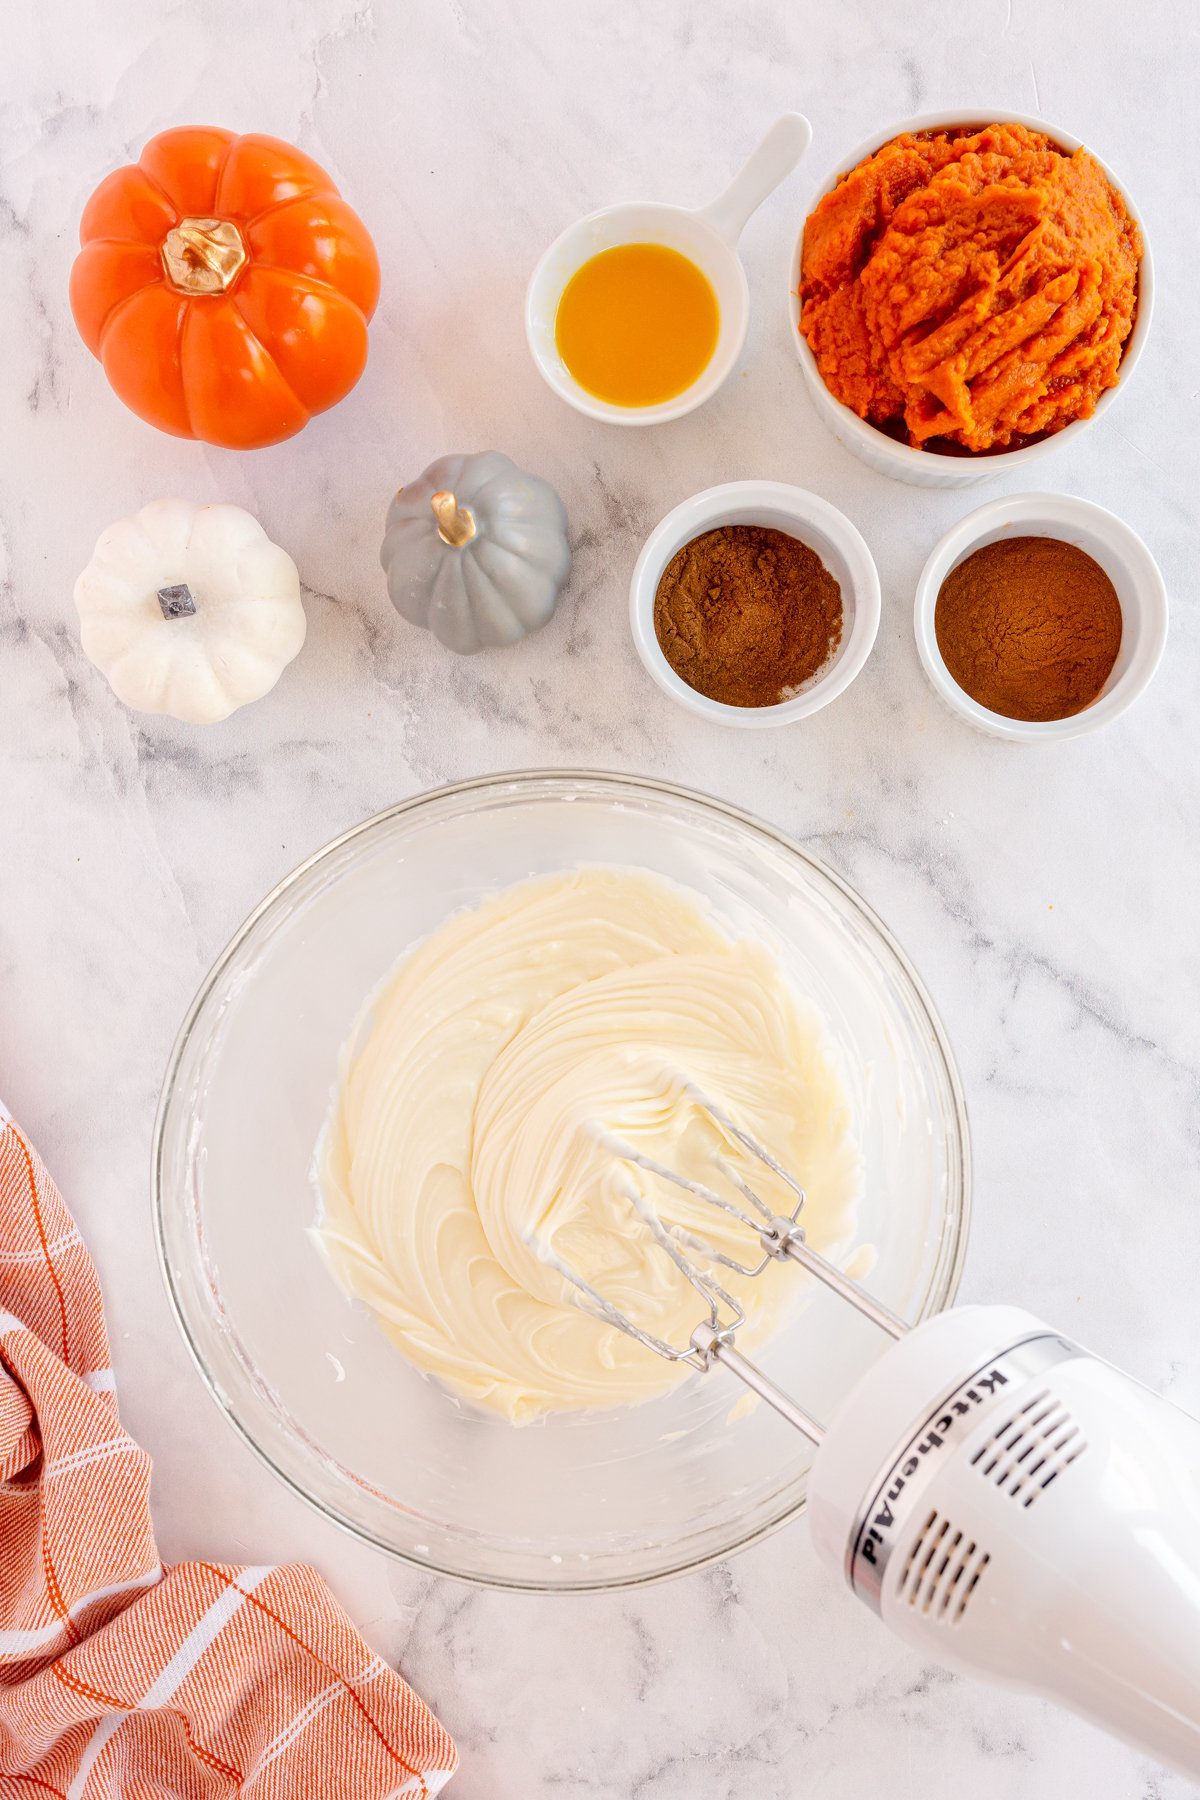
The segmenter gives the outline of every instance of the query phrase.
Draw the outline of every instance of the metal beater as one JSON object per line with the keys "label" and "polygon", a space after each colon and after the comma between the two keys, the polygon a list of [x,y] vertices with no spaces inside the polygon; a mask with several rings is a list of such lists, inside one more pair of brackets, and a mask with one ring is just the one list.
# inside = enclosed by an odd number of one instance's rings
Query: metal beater
{"label": "metal beater", "polygon": [[[686,1345],[673,1345],[644,1330],[556,1256],[550,1260],[579,1292],[579,1305],[658,1354],[706,1372],[719,1362],[818,1446],[807,1493],[810,1525],[820,1555],[843,1570],[852,1590],[904,1639],[954,1667],[1047,1696],[1200,1780],[1200,1423],[1019,1308],[966,1305],[911,1328],[808,1246],[800,1222],[805,1190],[758,1141],[694,1087],[688,1092],[724,1133],[785,1184],[796,1204],[787,1216],[777,1215],[733,1166],[720,1164],[739,1200],[672,1171],[615,1137],[603,1139],[611,1154],[693,1194],[745,1225],[760,1254],[741,1262],[686,1229],[665,1223],[631,1183],[628,1196],[657,1243],[696,1291],[707,1311]],[[783,1259],[804,1268],[895,1340],[824,1427],[734,1347],[745,1313],[712,1271],[721,1264],[751,1279]]]}

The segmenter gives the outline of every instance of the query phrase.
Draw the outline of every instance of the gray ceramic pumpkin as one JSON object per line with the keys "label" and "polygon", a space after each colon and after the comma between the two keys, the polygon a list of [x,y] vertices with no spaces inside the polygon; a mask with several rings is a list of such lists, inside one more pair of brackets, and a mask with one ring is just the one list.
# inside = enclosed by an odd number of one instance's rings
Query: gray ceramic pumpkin
{"label": "gray ceramic pumpkin", "polygon": [[396,495],[389,510],[381,555],[391,601],[406,619],[429,630],[451,650],[463,654],[512,643],[543,626],[552,615],[570,566],[566,513],[560,498],[545,481],[517,469],[508,457],[496,452],[441,457]]}

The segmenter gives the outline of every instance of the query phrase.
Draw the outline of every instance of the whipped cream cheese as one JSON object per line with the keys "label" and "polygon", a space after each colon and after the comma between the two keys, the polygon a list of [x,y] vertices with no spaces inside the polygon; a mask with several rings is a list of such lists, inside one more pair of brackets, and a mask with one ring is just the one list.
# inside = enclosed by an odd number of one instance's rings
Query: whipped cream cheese
{"label": "whipped cream cheese", "polygon": [[[728,1253],[753,1263],[758,1245],[746,1228],[620,1155],[620,1144],[737,1197],[714,1159],[738,1170],[773,1209],[791,1211],[789,1189],[724,1133],[695,1098],[699,1089],[766,1146],[806,1186],[805,1226],[817,1250],[849,1236],[859,1166],[845,1094],[820,1016],[790,988],[777,960],[761,942],[729,940],[697,895],[641,872],[586,868],[520,884],[453,918],[402,959],[370,1001],[342,1058],[338,1091],[316,1158],[323,1206],[316,1234],[338,1282],[368,1305],[408,1359],[461,1395],[521,1423],[551,1411],[630,1404],[664,1393],[688,1373],[583,1311],[560,1265],[568,1265],[648,1332],[684,1347],[706,1306],[655,1240],[649,1219],[682,1225]],[[739,1344],[762,1339],[804,1282],[795,1269],[771,1267],[753,1282],[721,1268],[716,1273],[748,1313]]]}

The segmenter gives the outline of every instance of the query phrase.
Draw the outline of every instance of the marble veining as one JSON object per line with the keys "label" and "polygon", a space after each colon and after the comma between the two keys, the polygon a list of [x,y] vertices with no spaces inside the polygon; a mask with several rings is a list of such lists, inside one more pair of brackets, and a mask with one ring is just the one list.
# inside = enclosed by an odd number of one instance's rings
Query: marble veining
{"label": "marble veining", "polygon": [[[555,0],[382,0],[136,1],[114,10],[48,0],[9,11],[0,83],[0,708],[0,1092],[40,1146],[90,1242],[105,1284],[125,1418],[156,1458],[154,1501],[163,1553],[315,1562],[382,1653],[397,1659],[462,1745],[462,1797],[669,1800],[971,1792],[974,1799],[1182,1800],[1188,1785],[1041,1703],[952,1678],[887,1637],[816,1563],[801,1525],[725,1566],[646,1592],[566,1601],[480,1593],[387,1564],[294,1501],[237,1441],[203,1393],[168,1313],[155,1262],[147,1198],[149,1137],[161,1072],[182,1011],[216,951],[270,884],[329,837],[397,798],[473,773],[532,765],[598,766],[663,775],[748,806],[800,837],[855,883],[895,930],[935,994],[960,1059],[976,1136],[976,1213],[964,1295],[1021,1301],[1200,1410],[1200,1127],[1195,924],[1200,858],[1195,586],[1197,362],[1193,169],[1171,149],[1200,85],[1197,19],[1168,0],[1047,7],[1034,0],[785,6],[773,0],[560,6]],[[922,678],[909,625],[915,579],[937,536],[1006,481],[961,496],[902,488],[862,468],[827,435],[805,401],[786,325],[785,271],[807,199],[842,152],[902,115],[959,104],[1040,111],[1093,144],[1129,186],[1149,228],[1160,286],[1154,329],[1135,380],[1107,420],[1038,470],[1038,482],[1109,504],[1142,532],[1162,563],[1174,606],[1167,660],[1144,703],[1104,734],[1041,752],[980,740],[942,712]],[[385,278],[366,377],[348,400],[287,445],[242,457],[158,436],[122,409],[74,332],[65,299],[78,215],[94,182],[161,128],[189,121],[291,137],[324,163],[378,238]],[[720,733],[671,706],[636,663],[626,620],[627,581],[643,536],[672,504],[710,482],[755,475],[807,484],[842,506],[867,537],[882,573],[884,622],[867,672],[832,709],[785,733]],[[799,106],[815,125],[809,159],[750,223],[743,243],[755,309],[742,366],[705,410],[654,432],[608,430],[574,415],[542,386],[523,345],[523,285],[543,246],[580,211],[622,197],[706,201],[777,113]],[[301,568],[309,642],[272,694],[217,728],[194,728],[127,713],[80,653],[70,589],[105,524],[170,493],[248,507]],[[516,649],[460,661],[391,612],[376,556],[390,493],[440,452],[499,448],[558,487],[571,517],[575,570],[556,620]]]}

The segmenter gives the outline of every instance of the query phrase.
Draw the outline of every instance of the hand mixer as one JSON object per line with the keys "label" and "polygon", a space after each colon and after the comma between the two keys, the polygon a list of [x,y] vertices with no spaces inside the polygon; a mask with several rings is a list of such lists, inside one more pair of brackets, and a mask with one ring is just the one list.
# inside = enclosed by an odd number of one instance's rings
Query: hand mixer
{"label": "hand mixer", "polygon": [[[683,1177],[624,1143],[606,1140],[611,1152],[735,1217],[757,1238],[758,1258],[741,1263],[683,1228],[667,1224],[631,1187],[630,1196],[657,1243],[697,1291],[708,1311],[686,1345],[672,1345],[643,1330],[566,1264],[556,1264],[580,1292],[580,1304],[659,1354],[707,1372],[719,1363],[741,1379],[818,1447],[807,1493],[811,1529],[820,1555],[843,1570],[852,1590],[906,1641],[951,1666],[1052,1698],[1194,1778],[1200,1779],[1200,1423],[1023,1310],[1009,1306],[964,1305],[910,1328],[807,1245],[799,1219],[805,1192],[765,1148],[703,1095],[690,1092],[723,1132],[783,1181],[796,1202],[789,1216],[777,1216],[733,1167],[722,1165],[739,1200]],[[797,1263],[894,1339],[824,1428],[737,1350],[732,1339],[745,1314],[711,1272],[715,1263],[755,1277],[777,1259]]]}

